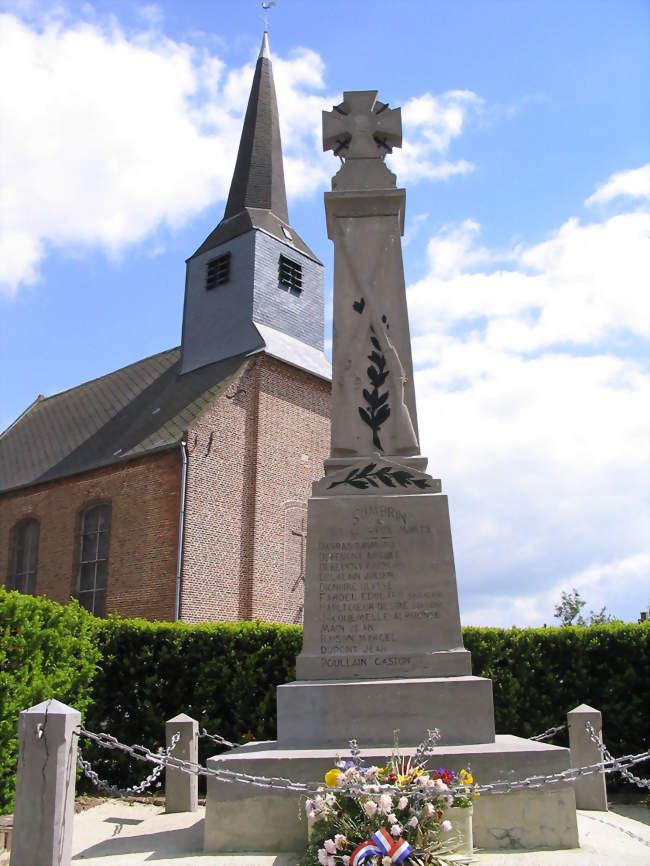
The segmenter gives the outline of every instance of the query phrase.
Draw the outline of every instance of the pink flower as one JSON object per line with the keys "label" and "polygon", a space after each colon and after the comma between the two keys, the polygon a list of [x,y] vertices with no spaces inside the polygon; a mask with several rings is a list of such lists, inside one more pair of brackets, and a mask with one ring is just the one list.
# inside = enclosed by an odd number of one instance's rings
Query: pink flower
{"label": "pink flower", "polygon": [[379,801],[379,809],[383,814],[387,815],[391,812],[392,806],[392,800],[390,794],[385,793],[380,796]]}
{"label": "pink flower", "polygon": [[434,815],[435,813],[435,808],[432,803],[428,802],[425,805],[424,810],[427,816],[430,817]]}
{"label": "pink flower", "polygon": [[318,861],[321,866],[328,866],[328,854],[324,847],[318,850]]}
{"label": "pink flower", "polygon": [[407,808],[408,804],[408,798],[404,796],[402,796],[399,801],[397,806],[398,810],[403,810]]}
{"label": "pink flower", "polygon": [[324,843],[324,847],[328,854],[336,854],[336,846],[335,842],[331,839],[327,839]]}
{"label": "pink flower", "polygon": [[376,813],[378,808],[377,803],[369,799],[363,806],[364,811],[368,817],[372,818]]}
{"label": "pink flower", "polygon": [[348,855],[344,855],[342,858],[342,862],[344,865],[345,866],[349,866],[350,861],[350,857]]}
{"label": "pink flower", "polygon": [[335,845],[338,850],[344,850],[347,844],[347,839],[345,835],[341,834],[336,834],[334,838]]}
{"label": "pink flower", "polygon": [[444,820],[441,825],[441,830],[442,828],[443,832],[447,832],[451,831],[452,827],[452,823],[448,820]]}
{"label": "pink flower", "polygon": [[387,820],[390,824],[394,824],[398,823],[398,819],[394,813],[392,813],[387,816]]}
{"label": "pink flower", "polygon": [[418,819],[415,815],[408,821],[408,825],[412,828],[416,828],[418,825]]}
{"label": "pink flower", "polygon": [[403,829],[400,824],[394,824],[391,828],[390,833],[391,831],[391,835],[397,838],[402,835]]}

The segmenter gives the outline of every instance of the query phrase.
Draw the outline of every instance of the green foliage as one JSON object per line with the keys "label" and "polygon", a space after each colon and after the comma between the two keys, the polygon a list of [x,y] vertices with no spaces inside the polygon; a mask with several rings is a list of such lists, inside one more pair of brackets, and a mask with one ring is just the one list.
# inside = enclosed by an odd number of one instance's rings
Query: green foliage
{"label": "green foliage", "polygon": [[42,598],[6,591],[0,586],[0,813],[12,812],[17,754],[17,719],[20,711],[50,698],[55,698],[84,712],[91,700],[91,686],[98,657],[98,652],[94,636],[94,618],[74,602],[61,606]]}
{"label": "green foliage", "polygon": [[[253,737],[258,740],[274,738],[276,729],[276,685],[295,679],[295,658],[301,647],[302,631],[301,627],[258,622],[227,622],[193,625],[112,618],[97,622],[98,636],[103,658],[95,683],[93,704],[88,714],[87,725],[91,730],[106,730],[124,742],[157,747],[164,740],[164,722],[183,711],[198,720],[200,727],[236,742]],[[151,768],[142,763],[134,764],[117,752],[96,749],[85,745],[84,752],[102,777],[120,785],[133,784],[145,777]],[[219,751],[214,743],[204,738],[200,742],[200,760]]]}
{"label": "green foliage", "polygon": [[647,719],[647,708],[650,704],[650,623],[632,624],[613,622],[594,626],[526,629],[464,628],[463,633],[466,648],[472,652],[473,674],[492,678],[497,732],[530,737],[566,720],[566,712],[584,702],[601,711],[603,718],[604,741],[615,755],[645,751],[650,745],[650,731]]}
{"label": "green foliage", "polygon": [[[242,622],[193,625],[92,617],[74,602],[64,605],[0,589],[0,811],[11,808],[16,757],[16,724],[19,711],[52,696],[78,709],[89,730],[106,731],[126,743],[138,743],[155,748],[163,743],[165,721],[184,711],[198,720],[200,727],[236,742],[248,739],[274,739],[276,731],[275,688],[295,677],[295,658],[301,647],[302,631],[298,626]],[[644,751],[650,744],[646,707],[650,704],[650,622],[631,624],[616,622],[592,626],[527,629],[464,628],[464,642],[472,653],[473,673],[493,679],[497,732],[531,736],[565,720],[567,711],[584,702],[603,712],[605,741],[615,755]],[[101,776],[118,785],[134,785],[150,772],[149,764],[130,761],[119,752],[98,749],[82,740],[83,751]],[[200,739],[200,760],[220,750],[210,740]]]}
{"label": "green foliage", "polygon": [[586,603],[582,598],[578,591],[574,588],[569,592],[563,591],[561,594],[561,603],[554,608],[554,617],[560,620],[560,624],[563,626],[575,625],[576,626],[597,625],[617,621],[615,618],[608,614],[605,605],[598,611],[590,611],[589,623],[586,622],[581,612]]}

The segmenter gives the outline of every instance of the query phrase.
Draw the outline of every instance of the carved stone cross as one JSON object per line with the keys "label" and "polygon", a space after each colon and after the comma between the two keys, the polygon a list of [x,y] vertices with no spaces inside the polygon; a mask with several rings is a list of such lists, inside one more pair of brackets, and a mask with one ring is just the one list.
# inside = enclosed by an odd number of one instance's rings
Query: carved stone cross
{"label": "carved stone cross", "polygon": [[401,109],[390,109],[388,105],[377,100],[378,91],[344,92],[344,101],[331,111],[323,111],[323,150],[333,149],[335,155],[347,158],[382,158],[395,147],[402,147]]}

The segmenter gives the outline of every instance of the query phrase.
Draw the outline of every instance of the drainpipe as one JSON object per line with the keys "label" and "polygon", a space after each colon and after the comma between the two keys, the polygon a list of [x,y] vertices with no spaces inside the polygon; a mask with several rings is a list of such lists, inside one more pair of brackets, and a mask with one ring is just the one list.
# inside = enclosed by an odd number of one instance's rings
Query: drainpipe
{"label": "drainpipe", "polygon": [[183,439],[180,444],[182,460],[180,503],[179,520],[178,549],[176,581],[175,610],[175,621],[179,621],[180,615],[181,584],[183,547],[184,535],[184,522],[188,458],[187,455],[186,443]]}

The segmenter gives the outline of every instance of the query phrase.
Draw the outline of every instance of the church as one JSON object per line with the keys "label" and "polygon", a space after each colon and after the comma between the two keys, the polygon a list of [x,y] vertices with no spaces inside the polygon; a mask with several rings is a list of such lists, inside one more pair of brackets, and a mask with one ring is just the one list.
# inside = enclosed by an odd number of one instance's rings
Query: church
{"label": "church", "polygon": [[323,265],[289,222],[278,113],[268,38],[265,32],[255,70],[234,171],[223,219],[187,261],[181,345],[50,397],[39,396],[0,437],[0,570],[0,581],[8,588],[65,602],[73,595],[92,613],[189,622],[261,618],[268,621],[302,622],[307,498],[329,452],[331,367],[323,351],[324,327]]}

